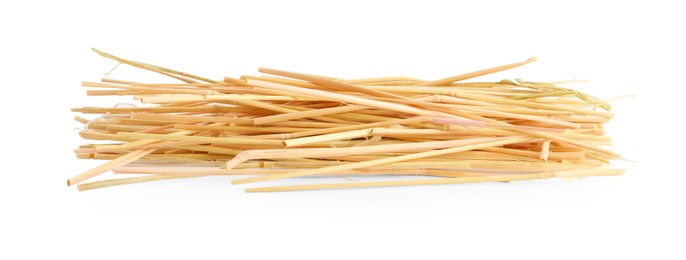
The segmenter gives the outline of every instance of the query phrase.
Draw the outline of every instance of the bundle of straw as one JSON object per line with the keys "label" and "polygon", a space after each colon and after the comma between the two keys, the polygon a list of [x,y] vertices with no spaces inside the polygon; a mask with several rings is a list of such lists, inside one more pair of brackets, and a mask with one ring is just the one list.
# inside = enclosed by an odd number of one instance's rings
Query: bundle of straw
{"label": "bundle of straw", "polygon": [[[608,168],[609,161],[621,158],[618,154],[602,147],[610,144],[610,138],[604,135],[604,126],[613,116],[607,103],[593,96],[555,85],[568,82],[530,82],[521,80],[492,82],[461,82],[476,77],[525,65],[537,59],[490,68],[433,81],[400,76],[358,79],[343,79],[264,68],[258,68],[263,75],[214,80],[145,63],[128,60],[94,49],[98,54],[118,62],[174,78],[174,83],[143,83],[105,78],[100,82],[82,82],[89,96],[130,95],[145,106],[85,107],[71,109],[75,112],[101,115],[91,120],[79,116],[75,119],[85,125],[79,136],[85,139],[107,141],[79,146],[75,151],[78,158],[110,161],[67,180],[68,185],[78,184],[79,190],[150,181],[218,175],[253,175],[231,182],[240,184],[316,175],[355,176],[357,180],[335,183],[251,188],[245,191],[256,192],[483,182],[504,182],[558,177],[567,178],[622,174],[624,170]],[[115,173],[138,174],[143,176],[81,183],[110,170]],[[359,181],[369,175],[390,175],[399,180]],[[428,176],[424,178],[402,178],[409,175]]]}

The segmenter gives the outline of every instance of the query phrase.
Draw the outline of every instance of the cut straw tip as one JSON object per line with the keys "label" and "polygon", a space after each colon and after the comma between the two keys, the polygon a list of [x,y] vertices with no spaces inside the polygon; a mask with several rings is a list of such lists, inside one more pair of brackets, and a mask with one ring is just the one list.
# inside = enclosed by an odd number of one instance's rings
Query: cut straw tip
{"label": "cut straw tip", "polygon": [[278,71],[279,71],[279,70],[263,67],[258,67],[258,72],[265,73],[273,72]]}
{"label": "cut straw tip", "polygon": [[527,58],[526,63],[531,63],[537,61],[537,57],[532,57],[528,59]]}
{"label": "cut straw tip", "polygon": [[264,188],[264,187],[262,188],[250,188],[244,189],[244,192],[247,193],[254,193],[265,192],[269,192],[269,190]]}
{"label": "cut straw tip", "polygon": [[94,47],[92,47],[91,50],[101,55],[105,53],[105,52],[102,51]]}
{"label": "cut straw tip", "polygon": [[252,179],[248,178],[250,179],[244,179],[232,180],[231,183],[233,185],[237,185],[244,184],[248,183],[253,182]]}

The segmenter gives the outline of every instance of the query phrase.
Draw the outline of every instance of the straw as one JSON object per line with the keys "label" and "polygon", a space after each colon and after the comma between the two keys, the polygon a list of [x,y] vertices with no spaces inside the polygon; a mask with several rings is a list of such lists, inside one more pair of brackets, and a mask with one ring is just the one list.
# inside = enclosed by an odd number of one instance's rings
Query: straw
{"label": "straw", "polygon": [[[388,76],[348,79],[258,67],[262,75],[223,76],[217,80],[151,64],[122,58],[93,48],[98,55],[126,65],[166,76],[169,81],[149,82],[133,79],[102,78],[100,82],[83,81],[81,85],[89,96],[126,96],[133,103],[72,108],[75,122],[81,124],[79,136],[87,142],[73,150],[77,159],[106,160],[103,164],[68,179],[67,185],[77,184],[81,191],[130,184],[193,177],[247,175],[242,179],[232,180],[233,185],[293,178],[304,181],[308,175],[347,183],[313,184],[252,188],[246,191],[255,192],[490,182],[619,175],[624,171],[607,167],[622,156],[611,150],[612,139],[606,135],[606,126],[614,116],[608,103],[592,95],[556,84],[582,82],[577,80],[537,82],[518,79],[489,82],[468,80],[529,64],[537,58],[461,74],[437,80],[427,80],[406,76]],[[86,182],[109,171],[119,174],[136,174],[140,176]],[[371,175],[384,175],[391,179],[379,182],[368,182]],[[419,176],[424,179],[407,179],[407,176]]]}

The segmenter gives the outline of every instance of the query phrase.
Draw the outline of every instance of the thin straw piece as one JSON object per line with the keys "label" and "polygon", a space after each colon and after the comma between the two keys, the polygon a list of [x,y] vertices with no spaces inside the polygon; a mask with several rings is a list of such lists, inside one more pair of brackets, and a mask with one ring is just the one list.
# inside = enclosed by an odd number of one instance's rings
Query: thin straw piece
{"label": "thin straw piece", "polygon": [[617,169],[595,169],[593,170],[567,171],[538,173],[534,174],[502,175],[494,175],[474,177],[446,178],[437,179],[415,180],[382,181],[376,182],[357,182],[329,184],[319,184],[284,186],[263,187],[246,189],[246,192],[270,192],[293,191],[315,190],[324,189],[358,188],[379,187],[402,186],[430,185],[445,184],[475,183],[482,182],[505,182],[529,180],[546,179],[554,177],[568,177],[603,176],[621,175],[625,170]]}
{"label": "thin straw piece", "polygon": [[395,144],[377,145],[337,148],[312,148],[290,149],[272,149],[250,150],[241,152],[235,157],[226,163],[226,168],[231,169],[239,164],[249,160],[264,159],[302,158],[322,158],[351,155],[372,154],[370,153],[425,151],[435,149],[440,149],[489,141],[500,139],[511,139],[516,137],[506,137],[504,138],[479,138],[463,140],[456,140],[427,142],[405,143]]}
{"label": "thin straw piece", "polygon": [[377,90],[371,89],[366,88],[351,84],[339,81],[336,81],[320,77],[304,74],[273,69],[265,68],[258,68],[258,72],[269,74],[292,78],[299,79],[312,82],[318,84],[327,86],[331,86],[343,90],[350,90],[375,96],[399,99],[406,99],[406,97],[401,96]]}
{"label": "thin straw piece", "polygon": [[155,150],[153,149],[144,149],[135,151],[119,157],[97,167],[87,171],[83,173],[68,179],[66,184],[69,186],[76,184],[99,175],[115,167],[121,166],[125,165],[142,157],[149,154]]}
{"label": "thin straw piece", "polygon": [[419,83],[415,85],[426,86],[437,86],[446,85],[451,83],[473,78],[502,71],[507,70],[525,65],[533,62],[537,60],[537,57],[532,57],[525,61],[509,64],[490,68],[481,70],[459,75],[446,78],[434,81]]}
{"label": "thin straw piece", "polygon": [[248,84],[260,87],[290,92],[318,97],[327,100],[331,100],[343,102],[347,102],[363,106],[375,107],[381,109],[386,109],[406,113],[417,115],[434,116],[439,116],[437,113],[399,104],[374,100],[353,96],[338,93],[328,92],[312,89],[307,89],[298,87],[263,81],[247,79]]}
{"label": "thin straw piece", "polygon": [[529,137],[519,137],[519,138],[495,141],[481,143],[439,150],[418,153],[380,159],[348,164],[301,171],[275,175],[263,176],[232,181],[233,184],[240,184],[279,179],[305,176],[321,174],[326,172],[330,172],[344,170],[348,170],[386,164],[396,162],[442,155],[472,150],[481,148],[505,145],[523,142],[533,139]]}
{"label": "thin straw piece", "polygon": [[124,178],[117,179],[98,181],[88,183],[80,184],[77,187],[79,191],[84,191],[102,188],[116,186],[138,183],[155,181],[164,180],[184,178],[203,177],[196,175],[155,175],[151,176],[147,176]]}

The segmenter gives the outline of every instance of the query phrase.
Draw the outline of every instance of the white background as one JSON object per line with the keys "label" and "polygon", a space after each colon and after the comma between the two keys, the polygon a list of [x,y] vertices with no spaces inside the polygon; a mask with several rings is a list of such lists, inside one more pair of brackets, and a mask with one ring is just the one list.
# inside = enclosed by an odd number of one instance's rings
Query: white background
{"label": "white background", "polygon": [[[444,1],[334,2],[264,1],[207,3],[200,1],[137,3],[125,1],[90,2],[58,1],[5,1],[0,4],[1,126],[0,259],[119,259],[156,258],[312,259],[401,258],[485,259],[489,258],[568,259],[599,258],[685,259],[683,248],[685,231],[683,150],[684,62],[683,9],[664,1],[574,1],[554,3],[550,1]],[[80,193],[64,184],[66,179],[99,163],[75,159],[71,150],[81,144],[69,108],[90,105],[111,106],[113,100],[86,96],[80,80],[97,80],[115,64],[90,52],[90,46],[126,57],[216,78],[254,73],[261,66],[347,78],[387,75],[405,75],[433,79],[538,56],[538,63],[482,79],[491,80],[519,77],[530,80],[590,79],[573,87],[607,98],[630,93],[638,97],[615,102],[616,119],[608,126],[617,151],[638,162],[617,164],[630,170],[622,177],[600,177],[571,182],[556,180],[525,182],[258,194],[247,194],[224,178],[201,178],[132,185]],[[138,77],[139,73],[122,67],[111,75],[119,78]]]}

